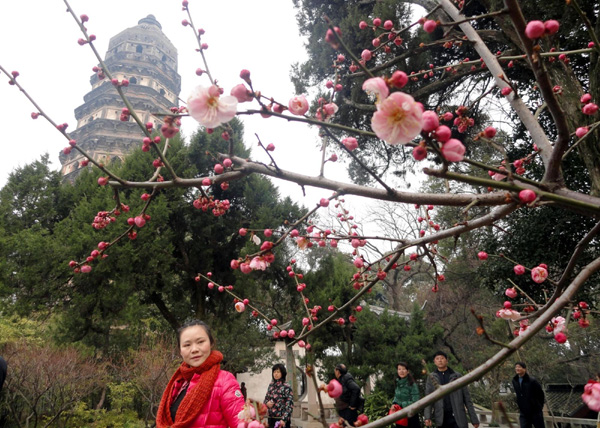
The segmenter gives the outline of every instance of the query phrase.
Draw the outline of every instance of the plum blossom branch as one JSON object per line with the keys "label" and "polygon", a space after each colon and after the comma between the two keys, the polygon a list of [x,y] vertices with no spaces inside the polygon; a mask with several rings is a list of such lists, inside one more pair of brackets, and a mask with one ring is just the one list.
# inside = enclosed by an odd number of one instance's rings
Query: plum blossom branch
{"label": "plum blossom branch", "polygon": [[[535,193],[540,197],[556,203],[556,204],[570,208],[575,208],[591,215],[596,216],[600,214],[600,205],[590,202],[585,201],[578,197],[578,192],[570,192],[568,198],[567,196],[545,191],[539,189],[535,189]],[[451,172],[426,168],[424,172],[429,175],[446,178],[471,184],[499,188],[518,192],[530,188],[510,183],[497,181],[479,177],[475,177]]]}
{"label": "plum blossom branch", "polygon": [[[485,215],[477,219],[464,224],[431,234],[427,236],[403,243],[404,244],[395,250],[395,254],[391,257],[382,271],[387,273],[400,258],[406,248],[423,245],[427,243],[446,238],[459,235],[492,223],[506,216],[516,209],[516,204],[510,204],[504,207],[500,207]],[[328,317],[310,330],[312,332],[320,328],[335,318],[339,312],[349,307],[371,288],[380,280],[376,277],[365,285],[358,293],[347,302]],[[307,333],[303,336],[299,336],[296,340],[301,340]]]}
{"label": "plum blossom branch", "polygon": [[203,62],[204,66],[204,70],[198,71],[197,70],[197,74],[201,74],[206,73],[212,85],[216,84],[215,83],[209,69],[208,64],[204,52],[207,46],[203,46],[201,41],[201,37],[204,33],[204,29],[199,29],[197,30],[194,24],[192,16],[189,9],[189,5],[186,0],[183,4],[183,9],[186,11],[189,21],[185,20],[181,23],[185,26],[189,25],[193,32],[194,32],[195,38],[198,44],[198,51],[201,55]]}
{"label": "plum blossom branch", "polygon": [[[277,171],[267,166],[234,156],[232,159],[239,168],[240,174],[257,173],[297,183],[335,191],[341,194],[363,196],[368,198],[407,203],[458,206],[464,206],[475,200],[479,201],[480,205],[485,206],[504,205],[506,202],[504,193],[495,193],[483,195],[465,194],[451,194],[421,193],[403,192],[395,189],[392,194],[382,189],[378,189],[341,182],[320,177],[312,177],[284,170]],[[156,183],[160,185],[165,183]]]}

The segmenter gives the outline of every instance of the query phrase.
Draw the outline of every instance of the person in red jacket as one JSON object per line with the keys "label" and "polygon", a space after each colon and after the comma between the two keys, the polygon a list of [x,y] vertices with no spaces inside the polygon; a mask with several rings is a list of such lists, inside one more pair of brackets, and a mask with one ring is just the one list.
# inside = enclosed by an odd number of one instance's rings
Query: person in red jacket
{"label": "person in red jacket", "polygon": [[244,407],[244,399],[238,383],[234,376],[228,372],[220,369],[220,364],[223,358],[222,354],[214,348],[215,342],[209,326],[200,320],[191,320],[183,325],[178,331],[178,342],[183,362],[170,380],[163,394],[159,407],[156,420],[158,428],[237,428],[239,422],[238,415]]}

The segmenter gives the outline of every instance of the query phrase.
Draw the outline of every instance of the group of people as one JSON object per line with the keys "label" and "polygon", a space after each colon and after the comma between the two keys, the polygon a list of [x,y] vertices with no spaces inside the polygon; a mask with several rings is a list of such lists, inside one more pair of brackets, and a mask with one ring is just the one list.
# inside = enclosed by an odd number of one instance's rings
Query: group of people
{"label": "group of people", "polygon": [[[219,368],[224,355],[215,349],[215,341],[209,326],[198,320],[192,320],[179,329],[177,338],[183,361],[169,382],[163,394],[157,414],[157,428],[236,428],[239,423],[238,416],[244,407],[246,395],[232,374]],[[453,391],[424,409],[424,422],[426,427],[431,427],[433,422],[439,428],[468,428],[467,412],[473,428],[479,428],[479,422],[467,386]],[[521,362],[515,364],[516,374],[512,381],[520,411],[520,428],[544,428],[543,411],[544,393],[540,383],[528,374],[525,363]],[[275,364],[272,369],[272,379],[268,387],[264,401],[268,411],[269,428],[290,428],[293,405],[293,395],[291,387],[286,381],[287,372],[284,364]],[[338,364],[333,371],[342,388],[342,393],[336,399],[336,408],[340,417],[353,427],[357,420],[362,398],[360,388],[344,364]],[[407,407],[420,399],[418,387],[406,363],[397,363],[397,375],[392,410]],[[443,351],[437,351],[432,358],[436,368],[427,378],[425,389],[426,395],[458,379],[462,375],[448,366],[448,357]],[[420,428],[419,415],[412,415],[406,422],[407,428]],[[0,389],[3,383],[5,370],[0,370]]]}
{"label": "group of people", "polygon": [[[183,325],[178,331],[178,344],[183,361],[170,380],[164,392],[157,412],[156,423],[157,428],[237,428],[239,423],[238,417],[245,404],[245,392],[232,374],[219,368],[224,356],[214,348],[215,341],[209,326],[202,321],[192,320]],[[479,422],[467,387],[463,387],[448,394],[444,398],[425,408],[424,421],[427,427],[431,426],[433,420],[438,428],[468,428],[467,411],[474,428],[479,428]],[[525,363],[521,362],[515,364],[516,374],[512,381],[520,411],[520,428],[544,428],[543,413],[544,393],[540,383],[528,374]],[[275,364],[272,369],[272,380],[268,387],[264,402],[268,410],[269,428],[290,428],[293,405],[293,395],[291,387],[286,381],[287,370],[283,364]],[[360,388],[344,364],[337,364],[334,373],[342,387],[342,393],[336,400],[336,406],[339,416],[352,426],[356,422],[361,402]],[[419,389],[406,363],[397,363],[397,376],[393,405],[404,408],[419,400]],[[430,394],[439,386],[447,385],[462,375],[449,367],[447,355],[439,350],[433,360],[436,368],[427,378],[425,394]],[[5,361],[0,356],[0,392],[4,382],[7,366]],[[414,415],[407,420],[408,428],[420,428],[419,415]]]}
{"label": "group of people", "polygon": [[[424,411],[424,422],[426,427],[430,427],[434,422],[437,428],[468,428],[467,412],[473,428],[479,428],[479,420],[474,408],[468,388],[465,386],[454,391],[432,405],[427,406]],[[543,408],[544,402],[544,392],[538,381],[527,373],[526,364],[518,361],[515,365],[516,374],[512,381],[520,413],[520,428],[544,428]],[[335,370],[335,375],[342,386],[342,395],[336,399],[336,407],[339,415],[352,427],[358,418],[357,405],[361,390],[343,364],[339,364]],[[420,396],[418,387],[406,363],[400,361],[397,365],[397,373],[394,397],[390,413],[409,406],[419,400]],[[438,388],[458,379],[462,375],[448,366],[448,357],[444,352],[439,351],[434,354],[433,361],[436,368],[427,378],[425,389],[425,395],[432,393]],[[419,416],[415,414],[407,419],[403,424],[409,428],[421,428]]]}

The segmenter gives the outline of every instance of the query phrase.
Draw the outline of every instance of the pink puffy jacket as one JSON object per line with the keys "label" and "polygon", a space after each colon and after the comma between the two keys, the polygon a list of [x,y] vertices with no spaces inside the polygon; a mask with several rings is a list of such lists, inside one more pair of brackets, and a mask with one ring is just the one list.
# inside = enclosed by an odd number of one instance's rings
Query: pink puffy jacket
{"label": "pink puffy jacket", "polygon": [[[205,405],[198,416],[188,428],[237,428],[238,422],[238,414],[243,409],[244,403],[244,399],[237,381],[235,377],[229,372],[221,370],[216,380],[209,400]],[[201,376],[195,373],[191,380],[187,391],[189,391],[195,387]],[[173,387],[173,397],[175,397],[181,388],[181,384]]]}

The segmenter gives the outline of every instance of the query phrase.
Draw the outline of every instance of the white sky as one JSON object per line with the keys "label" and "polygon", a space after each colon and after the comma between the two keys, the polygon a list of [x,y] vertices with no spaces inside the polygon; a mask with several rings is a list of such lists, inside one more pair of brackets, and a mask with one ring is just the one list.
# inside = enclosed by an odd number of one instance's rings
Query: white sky
{"label": "white sky", "polygon": [[[0,7],[0,64],[9,71],[20,71],[19,81],[49,115],[58,123],[68,122],[70,132],[76,128],[74,109],[83,103],[83,97],[91,88],[89,81],[96,60],[88,46],[78,46],[77,41],[82,35],[62,0],[30,0],[26,2],[4,0]],[[289,81],[290,64],[305,59],[305,52],[297,28],[291,0],[241,0],[207,1],[189,0],[195,26],[207,30],[202,40],[210,45],[207,54],[211,71],[228,93],[231,87],[241,82],[239,70],[250,69],[255,89],[282,102],[293,96],[293,86]],[[84,13],[89,16],[88,31],[98,37],[94,45],[104,56],[110,38],[126,28],[135,26],[140,19],[152,13],[162,25],[163,31],[178,49],[179,71],[182,78],[181,98],[185,99],[196,84],[208,84],[208,78],[195,76],[195,70],[202,65],[191,29],[180,24],[186,15],[179,0],[104,0],[100,1],[71,0],[70,4],[78,16]],[[58,152],[67,145],[66,140],[43,119],[33,120],[29,116],[34,109],[16,88],[7,84],[8,78],[2,74],[0,78],[0,114],[4,121],[0,167],[0,186],[4,185],[9,174],[15,167],[26,165],[47,152],[56,169],[60,167]],[[280,168],[318,175],[320,157],[315,149],[318,143],[315,130],[300,124],[290,124],[278,119],[244,118],[247,144],[255,145],[257,132],[264,144],[273,143],[277,147],[274,156]],[[303,199],[300,187],[275,182],[283,193],[308,206],[313,206],[320,198],[330,196],[330,191],[313,190]],[[188,135],[198,126],[189,118],[183,125],[183,132]],[[266,161],[266,157],[255,148],[252,159]],[[343,166],[327,164],[340,175]]]}

